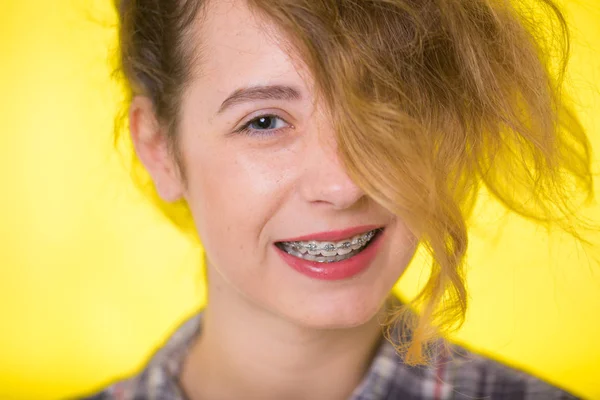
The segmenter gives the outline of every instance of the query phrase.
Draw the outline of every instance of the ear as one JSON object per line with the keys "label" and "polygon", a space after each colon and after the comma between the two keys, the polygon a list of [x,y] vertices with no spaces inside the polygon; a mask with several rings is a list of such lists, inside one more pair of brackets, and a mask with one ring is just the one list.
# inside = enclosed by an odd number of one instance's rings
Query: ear
{"label": "ear", "polygon": [[154,112],[154,108],[150,99],[144,96],[137,96],[133,98],[130,108],[129,117],[131,138],[138,157],[149,173],[152,179],[158,194],[165,202],[175,202],[183,196],[183,186],[177,170],[177,165],[168,152],[167,138],[160,126]]}

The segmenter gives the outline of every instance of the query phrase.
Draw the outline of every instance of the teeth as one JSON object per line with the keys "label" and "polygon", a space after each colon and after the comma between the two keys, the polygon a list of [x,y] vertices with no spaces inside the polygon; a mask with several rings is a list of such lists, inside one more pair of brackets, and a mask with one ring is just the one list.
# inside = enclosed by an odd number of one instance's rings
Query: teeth
{"label": "teeth", "polygon": [[351,257],[355,254],[351,254],[364,247],[375,235],[375,231],[371,231],[364,234],[355,236],[351,238],[338,242],[320,242],[316,241],[300,242],[282,242],[283,247],[289,254],[312,261],[323,262],[332,262],[339,261]]}
{"label": "teeth", "polygon": [[285,251],[294,256],[311,261],[323,263],[327,263],[341,261],[348,258],[352,257],[355,253],[344,255],[336,255],[332,257],[317,256],[313,256],[308,254],[302,254],[296,251],[291,247],[285,246]]}
{"label": "teeth", "polygon": [[347,250],[357,250],[364,246],[375,234],[374,230],[364,234],[355,236],[345,240],[337,242],[320,242],[316,241],[300,242],[289,242],[284,244],[289,246],[293,246],[296,250],[304,254],[307,253],[311,255],[316,256],[321,254],[327,256],[337,254],[347,254]]}
{"label": "teeth", "polygon": [[352,244],[352,241],[350,240],[346,240],[344,241],[338,242],[336,243],[336,247],[346,248],[350,248]]}
{"label": "teeth", "polygon": [[[308,254],[314,256],[321,254],[321,250],[318,250],[319,246],[319,244],[315,241],[311,241],[307,243],[308,250],[307,248],[307,250]],[[302,246],[303,242],[296,242],[298,243],[297,247],[302,248],[306,246]]]}
{"label": "teeth", "polygon": [[324,250],[320,253],[324,256],[329,257],[336,256],[338,253],[338,251],[326,251]]}
{"label": "teeth", "polygon": [[337,254],[341,255],[345,255],[350,253],[354,249],[350,248],[345,249],[341,248],[337,250]]}
{"label": "teeth", "polygon": [[302,258],[310,261],[315,261],[317,260],[316,256],[312,255],[303,255]]}

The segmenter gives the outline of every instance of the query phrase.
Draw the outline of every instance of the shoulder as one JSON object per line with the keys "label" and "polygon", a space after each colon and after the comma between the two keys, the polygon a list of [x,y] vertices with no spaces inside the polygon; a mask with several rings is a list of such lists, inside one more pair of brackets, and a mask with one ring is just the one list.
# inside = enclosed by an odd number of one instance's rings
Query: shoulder
{"label": "shoulder", "polygon": [[519,369],[511,367],[500,362],[482,355],[471,352],[464,348],[456,345],[451,345],[452,355],[446,360],[446,365],[440,364],[437,369],[445,368],[443,376],[448,380],[448,399],[463,399],[484,398],[492,400],[497,399],[536,400],[566,400],[578,398],[563,389],[555,386],[531,374]]}
{"label": "shoulder", "polygon": [[89,396],[78,398],[82,400],[122,400],[145,399],[167,399],[176,398],[178,388],[176,381],[182,363],[191,345],[199,332],[201,315],[197,314],[179,326],[163,345],[158,349],[141,371],[134,375],[116,381],[105,387],[101,391]]}
{"label": "shoulder", "polygon": [[[386,393],[377,399],[395,400],[475,400],[577,400],[576,396],[533,375],[490,358],[470,351],[462,347],[441,340],[431,353],[432,362],[425,366],[410,366],[404,363],[397,353],[392,354],[392,346],[386,346],[385,353],[381,353],[378,372],[358,399],[372,399],[371,392]],[[386,361],[385,366],[382,361]]]}

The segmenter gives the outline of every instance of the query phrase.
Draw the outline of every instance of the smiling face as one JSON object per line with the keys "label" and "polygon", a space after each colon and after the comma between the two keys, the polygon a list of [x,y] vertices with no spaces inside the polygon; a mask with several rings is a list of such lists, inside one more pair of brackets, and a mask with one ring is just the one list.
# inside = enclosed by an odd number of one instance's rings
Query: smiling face
{"label": "smiling face", "polygon": [[[197,36],[202,54],[195,73],[182,99],[178,134],[181,156],[187,180],[187,186],[178,179],[162,138],[149,120],[151,106],[141,98],[135,99],[131,111],[132,135],[138,154],[152,176],[159,193],[168,201],[183,196],[188,203],[207,256],[210,292],[217,284],[221,290],[301,326],[320,327],[349,327],[364,323],[375,314],[406,267],[414,253],[416,241],[402,222],[368,197],[348,176],[336,152],[335,134],[327,112],[315,96],[310,73],[288,48],[274,26],[253,13],[241,1],[215,2],[208,7],[206,17],[197,21]],[[354,271],[349,277],[343,272],[326,280],[303,273],[286,262],[275,242],[303,237],[307,242],[316,233],[345,230],[356,227],[385,227],[367,268]],[[355,234],[343,233],[323,238],[335,242]]]}

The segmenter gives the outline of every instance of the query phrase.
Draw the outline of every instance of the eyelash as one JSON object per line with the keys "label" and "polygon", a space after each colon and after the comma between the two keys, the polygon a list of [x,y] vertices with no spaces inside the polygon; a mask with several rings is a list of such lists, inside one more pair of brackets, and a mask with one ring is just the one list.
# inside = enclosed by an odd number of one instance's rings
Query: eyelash
{"label": "eyelash", "polygon": [[[259,115],[253,118],[236,130],[235,132],[252,136],[273,136],[279,131],[283,129],[287,128],[291,126],[287,121],[279,116],[274,114],[262,114],[264,115]],[[277,119],[283,121],[287,125],[289,125],[284,128],[268,129],[261,130],[257,129],[251,129],[250,126],[262,118],[272,118]]]}

